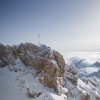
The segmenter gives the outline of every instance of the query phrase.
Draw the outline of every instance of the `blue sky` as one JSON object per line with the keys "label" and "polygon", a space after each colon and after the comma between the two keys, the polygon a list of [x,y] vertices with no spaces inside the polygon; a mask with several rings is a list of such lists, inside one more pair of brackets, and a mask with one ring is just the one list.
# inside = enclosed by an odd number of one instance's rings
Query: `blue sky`
{"label": "blue sky", "polygon": [[40,36],[40,42],[49,46],[59,51],[61,50],[68,51],[100,51],[100,4],[100,0],[0,0],[0,43],[9,44],[9,45],[18,44],[22,42],[30,42],[35,44],[39,43],[37,41],[37,35],[39,32]]}

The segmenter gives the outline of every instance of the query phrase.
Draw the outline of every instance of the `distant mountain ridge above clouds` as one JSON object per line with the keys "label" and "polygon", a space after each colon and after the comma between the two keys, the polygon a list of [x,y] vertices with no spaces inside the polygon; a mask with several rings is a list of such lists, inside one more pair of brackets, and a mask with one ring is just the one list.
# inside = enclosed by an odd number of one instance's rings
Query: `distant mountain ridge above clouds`
{"label": "distant mountain ridge above clouds", "polygon": [[[98,52],[88,53],[84,52],[86,53],[80,53],[79,51],[79,55],[77,52],[75,56],[75,53],[72,57],[72,54],[71,57],[67,58],[67,55],[65,59],[65,61],[66,59],[69,65],[73,65],[77,67],[80,71],[78,72],[80,72],[79,75],[79,76],[83,77],[81,76],[90,77],[91,76],[92,77],[97,75],[96,72],[98,73],[98,71],[100,68],[100,54]],[[94,73],[96,74],[91,74]],[[100,77],[99,75],[98,77]]]}
{"label": "distant mountain ridge above clouds", "polygon": [[[89,80],[89,78],[87,81],[87,78],[81,79],[77,77],[78,71],[78,70],[75,66],[71,65],[65,64],[65,61],[62,55],[58,52],[45,45],[43,45],[37,46],[31,43],[21,43],[20,45],[16,45],[12,46],[0,44],[0,83],[1,81],[0,88],[1,86],[0,93],[0,97],[2,97],[1,100],[9,100],[13,99],[16,100],[20,99],[29,100],[32,98],[34,98],[34,100],[73,100],[71,99],[78,100],[100,100],[100,95],[99,97],[100,92],[99,88],[96,88],[100,86],[92,83],[96,81],[98,83],[95,79],[93,82],[93,79]],[[6,84],[8,83],[14,88],[10,89],[12,87],[10,87]],[[8,92],[9,90],[9,94],[5,94],[7,90]],[[10,94],[11,92],[13,95],[13,96]],[[6,89],[4,88],[6,85]],[[87,83],[88,81],[88,85]],[[95,91],[94,89],[95,87]]]}

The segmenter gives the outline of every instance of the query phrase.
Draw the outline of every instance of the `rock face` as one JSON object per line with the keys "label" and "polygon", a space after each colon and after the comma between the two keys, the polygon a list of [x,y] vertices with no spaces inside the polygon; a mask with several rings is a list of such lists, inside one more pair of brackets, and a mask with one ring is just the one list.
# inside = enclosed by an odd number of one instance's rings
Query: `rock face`
{"label": "rock face", "polygon": [[53,51],[55,61],[56,61],[61,71],[61,73],[64,73],[65,62],[63,56],[58,52],[57,51]]}
{"label": "rock face", "polygon": [[[24,45],[20,46],[20,49],[19,47],[17,53],[20,58],[25,65],[28,66],[33,67],[37,72],[37,76],[40,82],[45,85],[49,87],[54,88],[54,90],[58,93],[60,93],[60,90],[57,88],[60,88],[59,83],[61,86],[61,80],[63,75],[64,69],[64,67],[65,63],[63,58],[62,55],[55,51],[54,52],[48,47],[44,45],[40,47],[32,46],[31,47],[33,48],[28,48],[27,45],[23,46]],[[40,76],[39,74],[41,74],[41,78]],[[35,47],[35,51],[34,49]]]}
{"label": "rock face", "polygon": [[87,92],[83,93],[85,92],[81,93],[80,100],[90,100],[90,96]]}
{"label": "rock face", "polygon": [[6,54],[7,50],[6,46],[5,46],[2,44],[0,44],[0,57],[2,57]]}
{"label": "rock face", "polygon": [[76,75],[77,74],[77,70],[74,66],[70,66],[66,65],[65,68],[64,77],[65,83],[66,83],[70,82],[72,85],[77,86],[78,78]]}
{"label": "rock face", "polygon": [[[56,51],[51,50],[51,48],[46,46],[47,45],[41,45],[40,47],[29,43],[25,43],[27,44],[21,44],[18,46],[14,46],[10,47],[10,46],[7,47],[1,44],[0,47],[0,56],[3,60],[4,55],[8,55],[7,54],[8,51],[10,56],[8,57],[13,58],[13,60],[19,57],[24,64],[28,67],[31,67],[35,69],[37,73],[36,76],[40,82],[44,85],[54,89],[57,93],[60,93],[61,89],[59,88],[62,86],[62,82],[63,78],[62,78],[64,71],[65,62],[62,55]],[[4,66],[7,65],[6,63]],[[11,60],[10,58],[9,62]],[[2,64],[1,62],[0,64]]]}
{"label": "rock face", "polygon": [[0,44],[0,67],[4,67],[4,66],[8,65],[8,64],[13,62],[13,57],[14,59],[13,54],[12,49],[11,51],[9,47],[2,44]]}

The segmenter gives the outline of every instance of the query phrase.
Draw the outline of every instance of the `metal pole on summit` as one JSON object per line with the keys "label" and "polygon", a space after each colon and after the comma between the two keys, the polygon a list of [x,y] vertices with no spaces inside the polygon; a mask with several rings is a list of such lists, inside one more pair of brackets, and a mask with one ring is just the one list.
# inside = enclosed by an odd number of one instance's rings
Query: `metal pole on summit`
{"label": "metal pole on summit", "polygon": [[38,44],[40,47],[40,34],[38,34]]}

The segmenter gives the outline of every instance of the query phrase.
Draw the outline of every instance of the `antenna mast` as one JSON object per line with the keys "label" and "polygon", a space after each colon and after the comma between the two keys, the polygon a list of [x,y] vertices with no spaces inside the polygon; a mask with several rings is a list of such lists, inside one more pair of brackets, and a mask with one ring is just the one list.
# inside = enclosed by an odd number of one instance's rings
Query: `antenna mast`
{"label": "antenna mast", "polygon": [[38,34],[38,45],[40,45],[40,34]]}

